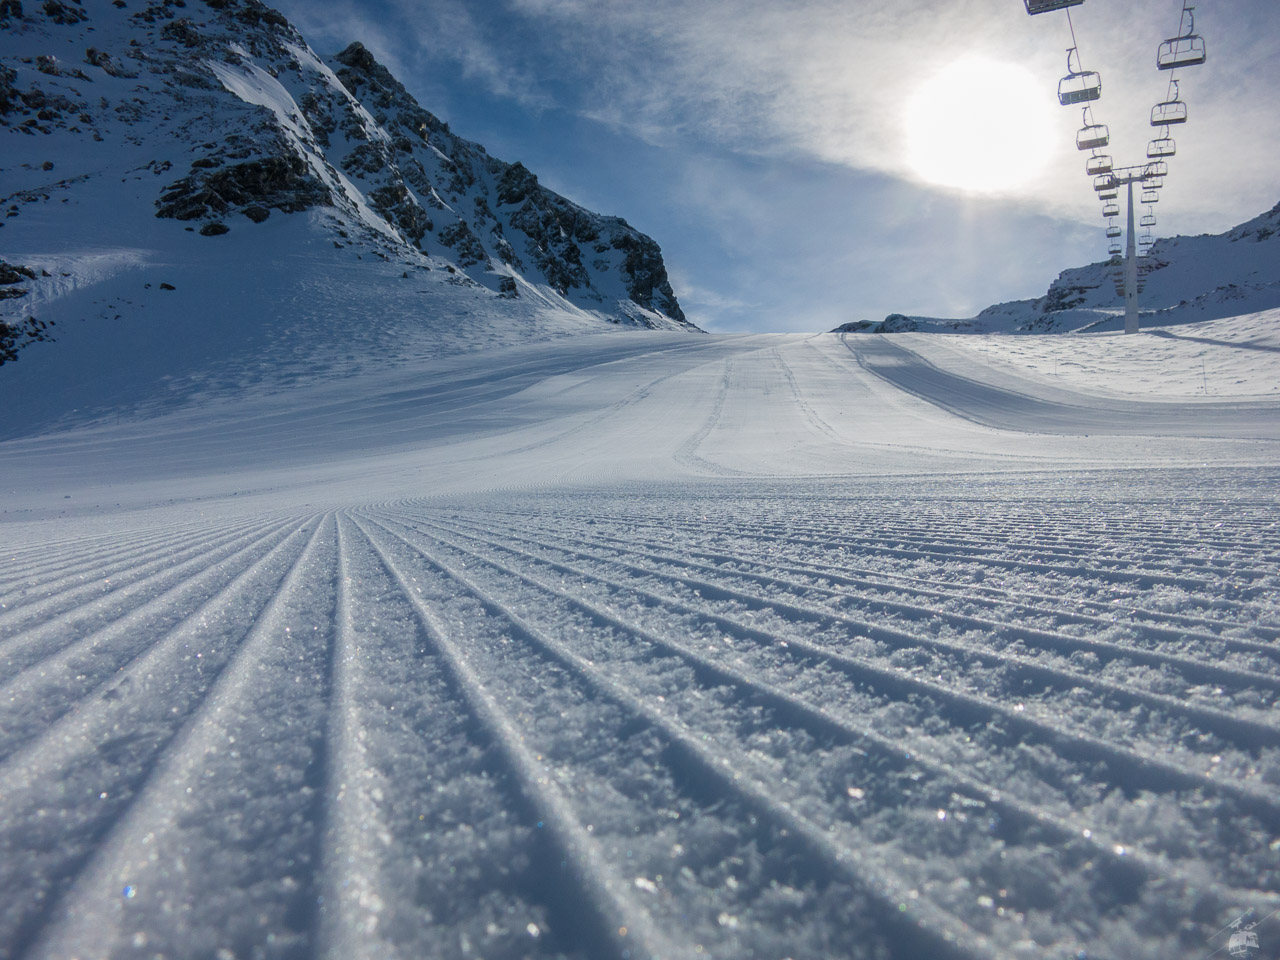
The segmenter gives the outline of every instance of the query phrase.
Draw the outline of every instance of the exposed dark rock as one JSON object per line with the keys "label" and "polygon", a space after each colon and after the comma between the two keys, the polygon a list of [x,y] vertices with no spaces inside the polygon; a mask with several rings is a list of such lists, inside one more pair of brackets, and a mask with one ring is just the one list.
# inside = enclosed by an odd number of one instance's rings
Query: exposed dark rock
{"label": "exposed dark rock", "polygon": [[162,29],[161,34],[164,38],[176,41],[189,48],[199,47],[202,42],[201,36],[189,18],[182,18],[169,23]]}
{"label": "exposed dark rock", "polygon": [[213,221],[204,225],[199,232],[201,236],[216,236],[225,234],[229,232],[229,228],[223,223],[219,221]]}
{"label": "exposed dark rock", "polygon": [[57,0],[44,0],[42,7],[45,14],[55,23],[63,25],[72,25],[87,19],[87,15],[84,11]]}
{"label": "exposed dark rock", "polygon": [[166,282],[159,283],[159,289],[163,291],[172,291],[177,290],[175,286]]}
{"label": "exposed dark rock", "polygon": [[270,212],[269,208],[259,205],[251,205],[246,207],[242,211],[246,217],[255,223],[262,223],[270,217]]}
{"label": "exposed dark rock", "polygon": [[631,299],[641,306],[654,310],[658,310],[677,320],[686,320],[670,284],[658,245],[650,237],[627,228],[631,232],[617,232],[610,239],[611,247],[625,252],[623,270],[628,278],[627,290]]}
{"label": "exposed dark rock", "polygon": [[23,19],[23,7],[20,0],[0,0],[0,23],[12,19]]}
{"label": "exposed dark rock", "polygon": [[469,266],[487,259],[487,254],[483,245],[464,221],[458,221],[441,230],[439,234],[440,241],[446,245],[455,249],[458,255],[458,263],[464,267]]}
{"label": "exposed dark rock", "polygon": [[35,272],[29,268],[22,265],[8,263],[0,259],[0,285],[9,285],[22,282],[24,279],[31,280],[37,279]]}
{"label": "exposed dark rock", "polygon": [[520,162],[509,165],[497,183],[497,199],[500,204],[511,205],[523,203],[539,185],[536,175],[527,170]]}
{"label": "exposed dark rock", "polygon": [[860,321],[852,321],[839,326],[830,332],[835,333],[888,333],[913,332],[919,330],[919,324],[914,320],[904,315],[895,313],[887,316],[883,321],[877,322],[864,320]]}
{"label": "exposed dark rock", "polygon": [[47,329],[52,325],[29,315],[23,320],[15,322],[0,321],[0,364],[17,361],[19,350],[36,342],[55,340]]}
{"label": "exposed dark rock", "polygon": [[217,214],[224,214],[237,208],[255,206],[278,209],[287,213],[298,212],[329,201],[329,190],[308,173],[305,162],[293,155],[252,160],[206,174],[200,169],[193,170],[191,175],[168,186],[157,203],[157,217],[184,220],[201,218],[209,209]]}
{"label": "exposed dark rock", "polygon": [[17,75],[15,70],[0,65],[0,115],[5,115],[21,108],[21,101],[19,92],[14,84]]}

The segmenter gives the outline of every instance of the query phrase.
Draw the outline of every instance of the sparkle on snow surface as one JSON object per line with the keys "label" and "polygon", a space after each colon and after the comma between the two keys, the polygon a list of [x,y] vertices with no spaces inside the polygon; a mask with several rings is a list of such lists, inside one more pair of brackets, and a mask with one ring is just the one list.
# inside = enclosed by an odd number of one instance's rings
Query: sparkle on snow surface
{"label": "sparkle on snow surface", "polygon": [[1280,563],[1278,354],[1258,317],[1184,343],[1165,337],[966,339],[601,333],[406,363],[329,382],[40,433],[0,444],[0,890],[0,957],[139,957],[1205,957],[1226,943],[1221,931],[1245,910],[1275,910],[1280,826]]}

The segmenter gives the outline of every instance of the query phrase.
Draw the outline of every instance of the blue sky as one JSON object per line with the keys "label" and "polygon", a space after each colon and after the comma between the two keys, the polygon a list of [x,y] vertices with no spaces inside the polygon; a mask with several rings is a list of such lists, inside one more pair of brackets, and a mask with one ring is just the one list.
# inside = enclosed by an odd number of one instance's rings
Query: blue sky
{"label": "blue sky", "polygon": [[[1060,270],[1106,257],[1104,222],[1073,142],[1081,111],[1059,106],[1054,93],[1072,37],[1063,12],[1028,18],[1019,0],[698,0],[276,0],[322,57],[358,39],[387,64],[424,106],[502,159],[524,162],[545,184],[592,210],[622,216],[660,243],[679,299],[692,320],[711,331],[822,330],[852,319],[879,319],[889,312],[966,317],[992,302],[1039,295]],[[1157,234],[1218,232],[1280,201],[1277,38],[1280,34],[1280,4],[1274,0],[1225,0],[1195,10],[1210,60],[1179,75],[1192,119],[1174,132],[1179,146],[1158,209]],[[1183,0],[1088,0],[1072,12],[1084,66],[1102,73],[1104,90],[1093,120],[1109,124],[1116,164],[1136,162],[1145,155],[1150,105],[1164,97],[1168,76],[1154,69],[1156,45],[1176,33]]]}

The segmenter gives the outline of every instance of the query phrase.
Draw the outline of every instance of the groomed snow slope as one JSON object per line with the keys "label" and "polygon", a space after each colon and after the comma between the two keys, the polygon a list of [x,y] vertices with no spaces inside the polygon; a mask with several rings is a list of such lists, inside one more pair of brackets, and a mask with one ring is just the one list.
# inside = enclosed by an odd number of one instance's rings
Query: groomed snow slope
{"label": "groomed snow slope", "polygon": [[1108,338],[1119,372],[1073,382],[1045,371],[1083,338],[1027,338],[1033,360],[931,337],[708,337],[619,331],[420,361],[307,388],[14,439],[0,444],[0,957],[603,957],[1202,958],[1225,946],[1224,927],[1248,909],[1261,919],[1280,906],[1280,516],[1278,354],[1242,349],[1222,330],[1203,344],[1206,367],[1241,380],[1232,399],[1113,394],[1164,337]]}

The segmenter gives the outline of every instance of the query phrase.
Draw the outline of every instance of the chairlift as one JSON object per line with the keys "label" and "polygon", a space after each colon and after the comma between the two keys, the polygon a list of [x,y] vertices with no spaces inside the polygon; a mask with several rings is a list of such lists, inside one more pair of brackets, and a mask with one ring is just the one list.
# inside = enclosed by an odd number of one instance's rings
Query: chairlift
{"label": "chairlift", "polygon": [[1259,949],[1259,939],[1257,934],[1251,930],[1237,931],[1230,936],[1228,943],[1228,952],[1233,957],[1247,957],[1251,951]]}
{"label": "chairlift", "polygon": [[1138,237],[1138,244],[1149,247],[1154,243],[1155,237],[1148,231]]}
{"label": "chairlift", "polygon": [[1152,214],[1148,213],[1141,217],[1139,223],[1140,226],[1146,228],[1154,227],[1156,224],[1156,217]]}
{"label": "chairlift", "polygon": [[1105,146],[1109,143],[1109,129],[1107,125],[1093,122],[1091,108],[1087,106],[1082,109],[1082,128],[1077,132],[1076,141],[1078,150],[1089,151]]}
{"label": "chairlift", "polygon": [[1159,202],[1159,193],[1155,190],[1144,190],[1141,195],[1141,204],[1153,204]]}
{"label": "chairlift", "polygon": [[1104,201],[1115,200],[1119,197],[1118,185],[1113,183],[1112,185],[1098,192],[1099,199]]}
{"label": "chairlift", "polygon": [[1122,234],[1122,230],[1118,225],[1112,224],[1106,228],[1106,236],[1110,239],[1119,238]]}
{"label": "chairlift", "polygon": [[1112,201],[1106,203],[1103,208],[1102,215],[1104,219],[1108,219],[1119,216],[1120,212],[1120,208],[1117,202]]}
{"label": "chairlift", "polygon": [[1142,179],[1145,184],[1155,178],[1162,178],[1168,174],[1168,164],[1162,160],[1159,160],[1146,164],[1143,169]]}
{"label": "chairlift", "polygon": [[1085,0],[1025,0],[1025,5],[1029,15],[1035,15],[1067,8],[1073,6],[1082,4]]}
{"label": "chairlift", "polygon": [[1150,159],[1159,159],[1169,157],[1176,154],[1176,140],[1167,136],[1150,140],[1147,150],[1147,157]]}
{"label": "chairlift", "polygon": [[1122,245],[1118,242],[1112,242],[1108,248],[1109,255],[1116,258],[1122,254]]}
{"label": "chairlift", "polygon": [[1162,188],[1164,184],[1164,177],[1143,177],[1142,182],[1144,187],[1154,190]]}
{"label": "chairlift", "polygon": [[1115,177],[1110,174],[1105,174],[1093,177],[1093,187],[1097,193],[1101,194],[1108,190],[1114,190],[1118,188],[1118,183]]}
{"label": "chairlift", "polygon": [[1112,157],[1105,154],[1095,154],[1086,161],[1086,174],[1090,176],[1094,176],[1111,173],[1114,169]]}
{"label": "chairlift", "polygon": [[1183,31],[1178,37],[1167,39],[1159,45],[1157,56],[1157,67],[1161,70],[1169,70],[1203,64],[1206,59],[1206,49],[1204,39],[1195,33],[1193,7],[1186,7],[1183,19],[1187,24],[1184,31],[1181,21],[1179,29]]}
{"label": "chairlift", "polygon": [[1170,99],[1156,104],[1151,111],[1150,125],[1155,127],[1184,123],[1188,120],[1188,108],[1186,103],[1179,98],[1178,81],[1174,80],[1171,84],[1171,90]]}
{"label": "chairlift", "polygon": [[1067,50],[1067,75],[1061,79],[1058,88],[1058,97],[1061,105],[1066,106],[1099,100],[1102,88],[1100,74],[1094,71],[1085,71],[1079,68],[1079,56],[1077,48],[1073,47]]}

